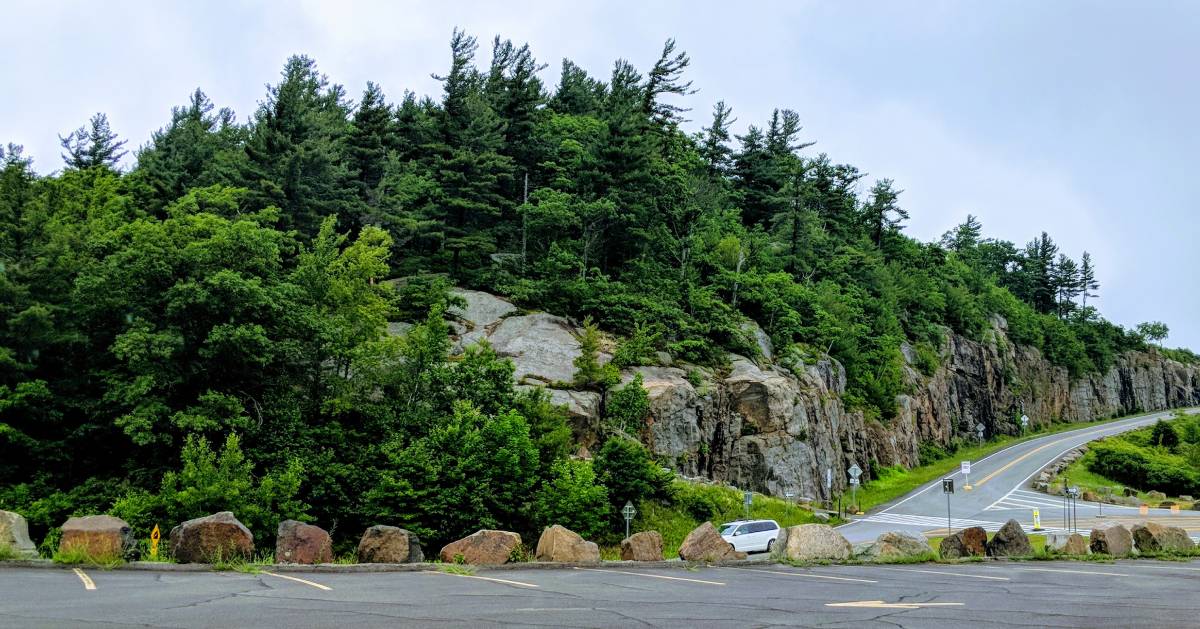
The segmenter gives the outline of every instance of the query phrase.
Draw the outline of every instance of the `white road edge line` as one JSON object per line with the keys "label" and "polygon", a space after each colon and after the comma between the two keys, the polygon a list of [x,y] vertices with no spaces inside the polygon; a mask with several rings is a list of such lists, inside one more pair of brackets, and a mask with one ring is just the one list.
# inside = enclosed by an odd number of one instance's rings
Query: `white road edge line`
{"label": "white road edge line", "polygon": [[917,569],[899,568],[883,568],[887,570],[910,572],[950,576],[991,580],[996,580],[1009,581],[1012,579],[1005,577],[1000,577],[980,575],[975,575],[962,573],[942,571]]}
{"label": "white road edge line", "polygon": [[730,568],[730,569],[771,574],[775,574],[788,576],[814,578],[842,581],[866,583],[878,583],[878,581],[866,579],[842,577],[804,573],[787,572],[748,568]]}
{"label": "white road edge line", "polygon": [[1033,571],[1059,573],[1063,573],[1106,576],[1127,577],[1133,576],[1128,574],[1105,572],[1087,571],[1063,569],[1040,568],[1025,567],[1021,568],[1014,568],[1019,571]]}
{"label": "white road edge line", "polygon": [[266,571],[264,571],[260,574],[263,574],[304,584],[324,591],[331,591],[333,588],[312,581]]}
{"label": "white road edge line", "polygon": [[437,570],[426,570],[425,573],[436,574],[441,574],[458,577],[476,579],[516,586],[534,588],[539,588],[540,586],[536,584],[508,580],[474,575],[458,574],[450,572],[444,572]]}
{"label": "white road edge line", "polygon": [[723,582],[720,582],[678,577],[616,570],[576,567],[573,569],[577,570],[607,573],[612,573],[661,579],[691,582],[705,584],[720,586],[727,585]]}
{"label": "white road edge line", "polygon": [[96,586],[93,580],[79,568],[74,568],[73,571],[83,584],[85,590],[90,591],[96,590]]}

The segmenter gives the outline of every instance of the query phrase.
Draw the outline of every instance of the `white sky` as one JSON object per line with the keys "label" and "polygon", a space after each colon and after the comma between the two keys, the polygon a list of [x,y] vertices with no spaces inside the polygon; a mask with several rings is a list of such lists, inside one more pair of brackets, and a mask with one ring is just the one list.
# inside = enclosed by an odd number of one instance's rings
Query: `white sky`
{"label": "white sky", "polygon": [[56,2],[0,4],[9,52],[0,68],[0,142],[23,143],[41,173],[60,168],[57,134],[65,134],[102,110],[131,147],[145,142],[197,85],[245,120],[291,53],[307,53],[354,97],[373,79],[396,101],[405,89],[434,94],[441,88],[429,75],[447,69],[449,32],[459,25],[481,39],[480,64],[486,63],[492,35],[530,43],[537,58],[550,64],[542,79],[553,85],[563,56],[604,79],[619,56],[644,69],[654,61],[665,38],[674,36],[693,61],[689,77],[701,91],[687,101],[696,128],[706,123],[713,102],[723,99],[734,108],[739,128],[764,121],[775,106],[797,110],[814,147],[877,177],[895,178],[911,216],[910,234],[932,240],[971,212],[982,218],[987,234],[1023,244],[1046,229],[1073,258],[1088,249],[1098,264],[1102,313],[1123,325],[1159,319],[1171,326],[1170,344],[1200,348],[1199,300],[1194,283],[1200,233],[1189,188],[1199,144],[1200,83],[1195,80],[1200,51],[1200,4],[1179,2],[1115,3],[1071,1],[949,2],[412,2]]}

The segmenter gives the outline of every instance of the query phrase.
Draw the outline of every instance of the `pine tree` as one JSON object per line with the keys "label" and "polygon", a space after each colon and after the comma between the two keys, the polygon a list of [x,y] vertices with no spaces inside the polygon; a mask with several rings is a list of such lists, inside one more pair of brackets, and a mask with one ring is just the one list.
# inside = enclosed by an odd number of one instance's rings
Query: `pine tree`
{"label": "pine tree", "polygon": [[903,229],[903,222],[909,218],[908,212],[900,207],[897,202],[902,191],[893,189],[893,183],[891,179],[881,179],[872,187],[870,200],[864,208],[864,213],[872,240],[882,250],[885,236],[890,233]]}
{"label": "pine tree", "polygon": [[118,140],[117,134],[111,130],[106,114],[97,112],[89,121],[88,127],[81,127],[64,137],[59,136],[61,146],[67,152],[61,155],[68,167],[81,170],[101,166],[115,170],[117,163],[128,152],[122,149],[127,140]]}
{"label": "pine tree", "polygon": [[380,87],[369,81],[352,119],[347,139],[347,156],[350,162],[351,173],[357,180],[360,194],[367,203],[373,205],[375,191],[383,176],[387,155],[394,142],[393,112]]}
{"label": "pine tree", "polygon": [[698,150],[708,167],[710,174],[717,176],[722,176],[729,172],[731,166],[733,151],[729,146],[731,136],[729,130],[731,125],[736,122],[736,118],[732,118],[732,109],[723,101],[719,101],[714,107],[712,122],[708,127],[703,128],[700,145]]}
{"label": "pine tree", "polygon": [[982,224],[975,215],[968,214],[965,221],[943,235],[940,241],[941,246],[961,254],[973,249],[979,245],[982,231]]}
{"label": "pine tree", "polygon": [[1091,291],[1099,290],[1099,284],[1095,276],[1095,269],[1089,252],[1083,252],[1079,271],[1079,288],[1082,299],[1082,305],[1086,307],[1088,298],[1099,296]]}
{"label": "pine tree", "polygon": [[1074,300],[1079,294],[1081,285],[1078,265],[1072,259],[1063,254],[1059,254],[1053,273],[1053,281],[1056,289],[1057,301],[1057,308],[1059,316],[1065,316],[1075,307]]}
{"label": "pine tree", "polygon": [[686,96],[694,93],[691,81],[682,81],[683,72],[690,64],[690,59],[685,52],[675,52],[676,41],[672,38],[665,42],[661,55],[648,74],[643,94],[642,111],[661,127],[673,126],[683,121],[681,114],[690,109],[663,102],[662,97],[666,95]]}

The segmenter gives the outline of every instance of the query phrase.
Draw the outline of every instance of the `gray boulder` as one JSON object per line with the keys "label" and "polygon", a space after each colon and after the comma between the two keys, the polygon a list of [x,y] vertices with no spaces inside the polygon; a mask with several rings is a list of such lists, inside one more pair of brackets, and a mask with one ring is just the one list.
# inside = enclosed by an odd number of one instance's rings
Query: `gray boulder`
{"label": "gray boulder", "polygon": [[970,557],[982,556],[986,554],[987,546],[987,533],[982,527],[970,527],[959,531],[943,539],[939,547],[939,553],[942,559],[956,559]]}
{"label": "gray boulder", "polygon": [[1164,526],[1155,522],[1143,522],[1133,526],[1130,531],[1138,553],[1180,552],[1184,553],[1192,551],[1195,547],[1186,530],[1179,527]]}
{"label": "gray boulder", "polygon": [[851,556],[852,548],[848,541],[838,532],[828,525],[822,524],[805,524],[787,528],[786,539],[784,546],[784,553],[788,559],[801,561],[846,560]]}
{"label": "gray boulder", "polygon": [[221,512],[187,521],[173,528],[168,539],[175,560],[181,563],[210,563],[238,558],[245,559],[251,558],[254,550],[253,535],[231,512]]}
{"label": "gray boulder", "polygon": [[62,526],[62,535],[58,549],[63,552],[77,551],[82,553],[92,560],[103,561],[121,559],[133,549],[135,543],[130,526],[122,519],[107,515],[95,515],[80,517],[71,517]]}
{"label": "gray boulder", "polygon": [[1088,554],[1088,544],[1084,537],[1078,533],[1073,533],[1061,532],[1059,533],[1048,533],[1045,537],[1045,549],[1049,552],[1056,554],[1069,555],[1084,555]]}
{"label": "gray boulder", "polygon": [[23,559],[36,558],[38,554],[35,546],[29,537],[27,522],[23,516],[14,512],[0,510],[0,547],[7,547],[14,551],[17,557]]}
{"label": "gray boulder", "polygon": [[745,559],[747,555],[736,550],[732,544],[724,540],[714,525],[710,522],[705,522],[690,532],[681,545],[679,551],[680,558],[686,561],[705,562],[716,562],[740,559]]}
{"label": "gray boulder", "polygon": [[933,549],[924,537],[904,531],[894,531],[881,534],[875,541],[864,545],[860,550],[856,548],[855,557],[871,560],[885,560],[908,559],[928,556],[933,554]]}
{"label": "gray boulder", "polygon": [[1027,557],[1033,555],[1033,550],[1028,537],[1016,519],[1011,519],[999,529],[986,546],[988,556],[997,557]]}
{"label": "gray boulder", "polygon": [[418,536],[404,529],[393,526],[376,525],[368,528],[360,539],[356,554],[358,563],[419,563],[425,560]]}
{"label": "gray boulder", "polygon": [[1090,550],[1094,553],[1111,555],[1115,557],[1121,557],[1129,555],[1133,550],[1133,539],[1130,531],[1120,524],[1112,522],[1107,522],[1099,525],[1090,532]]}

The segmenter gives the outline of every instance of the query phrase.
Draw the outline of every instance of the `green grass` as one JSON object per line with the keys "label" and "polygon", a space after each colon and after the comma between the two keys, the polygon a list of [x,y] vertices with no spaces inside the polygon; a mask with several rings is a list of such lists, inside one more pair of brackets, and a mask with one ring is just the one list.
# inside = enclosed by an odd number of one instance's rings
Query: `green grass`
{"label": "green grass", "polygon": [[[743,492],[729,487],[691,483],[677,479],[672,486],[674,497],[670,504],[661,504],[649,501],[642,503],[630,533],[655,530],[663,536],[665,558],[677,557],[679,547],[688,534],[706,520],[718,525],[733,520],[744,519]],[[774,519],[782,527],[818,522],[812,511],[782,499],[754,494],[750,510],[750,519]],[[601,547],[601,558],[605,560],[620,559],[620,546]],[[829,524],[841,522],[834,517]]]}
{"label": "green grass", "polygon": [[16,559],[18,556],[16,551],[10,544],[0,545],[0,561],[4,561]]}
{"label": "green grass", "polygon": [[275,562],[273,553],[268,552],[256,555],[249,559],[239,556],[224,558],[219,554],[210,560],[213,571],[231,571],[252,574],[258,574],[265,568],[273,566]]}
{"label": "green grass", "polygon": [[[883,468],[878,471],[878,477],[863,485],[856,493],[860,509],[865,510],[892,501],[931,481],[945,476],[958,469],[962,460],[976,461],[1005,448],[1033,439],[1076,429],[1103,425],[1131,417],[1126,416],[1101,421],[1054,424],[1037,432],[1031,432],[1021,437],[1001,436],[982,444],[961,448],[948,457],[929,464],[905,470],[898,468]],[[846,501],[850,497],[847,492]]]}
{"label": "green grass", "polygon": [[52,559],[55,563],[66,565],[86,565],[109,569],[113,568],[124,563],[123,559],[118,556],[98,556],[88,553],[86,549],[77,547],[60,549],[55,552]]}
{"label": "green grass", "polygon": [[441,572],[463,576],[470,576],[475,574],[476,570],[473,566],[462,564],[441,564],[438,568]]}

